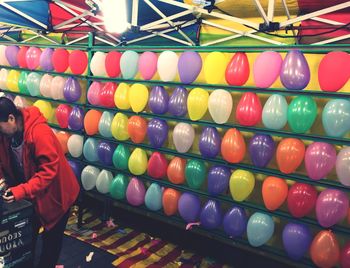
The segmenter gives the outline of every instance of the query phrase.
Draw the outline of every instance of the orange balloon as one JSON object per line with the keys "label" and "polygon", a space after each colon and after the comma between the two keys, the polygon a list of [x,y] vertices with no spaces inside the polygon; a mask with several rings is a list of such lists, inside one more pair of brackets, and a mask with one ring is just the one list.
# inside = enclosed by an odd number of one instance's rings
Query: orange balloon
{"label": "orange balloon", "polygon": [[270,176],[265,179],[263,183],[262,190],[262,194],[264,203],[267,209],[272,211],[277,209],[283,204],[287,197],[288,193],[288,186],[284,179]]}
{"label": "orange balloon", "polygon": [[277,148],[276,154],[277,158],[277,162],[280,171],[286,174],[288,174],[292,173],[299,167],[302,162],[304,158],[305,152],[305,147],[304,143],[300,140],[295,138],[287,138],[282,140],[279,144]]}
{"label": "orange balloon", "polygon": [[167,169],[167,176],[170,182],[174,183],[175,184],[183,184],[185,180],[185,172],[186,160],[179,157],[174,157],[170,162]]}
{"label": "orange balloon", "polygon": [[98,127],[100,119],[102,115],[102,112],[95,110],[89,110],[86,114],[84,118],[84,124],[85,132],[89,135],[95,135],[98,131]]}
{"label": "orange balloon", "polygon": [[167,188],[164,192],[162,197],[162,201],[163,207],[165,214],[169,216],[173,215],[177,212],[178,206],[178,201],[181,195],[182,194],[178,191],[171,188]]}
{"label": "orange balloon", "polygon": [[241,133],[237,129],[233,128],[234,129],[229,129],[225,134],[222,140],[221,145],[221,153],[224,159],[230,163],[238,163],[242,161],[246,152],[246,146],[245,141]]}
{"label": "orange balloon", "polygon": [[144,140],[147,133],[147,121],[143,118],[139,116],[133,116],[129,118],[128,123],[128,132],[131,140],[135,143],[142,143]]}
{"label": "orange balloon", "polygon": [[64,154],[68,153],[68,148],[67,143],[70,136],[70,134],[66,132],[62,131],[58,131],[60,132],[56,133],[56,136],[61,146],[62,150]]}
{"label": "orange balloon", "polygon": [[312,242],[310,249],[310,255],[312,260],[318,267],[327,268],[336,266],[336,265],[339,260],[340,255],[340,251],[339,244],[335,235],[329,230],[321,230],[315,237]]}

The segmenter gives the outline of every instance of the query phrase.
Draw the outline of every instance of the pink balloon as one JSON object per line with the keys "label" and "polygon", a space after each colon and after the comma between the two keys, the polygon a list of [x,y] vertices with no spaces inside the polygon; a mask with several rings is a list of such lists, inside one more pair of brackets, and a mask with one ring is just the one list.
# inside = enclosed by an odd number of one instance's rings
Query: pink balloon
{"label": "pink balloon", "polygon": [[133,177],[130,181],[127,188],[126,195],[127,200],[131,205],[136,206],[142,205],[144,203],[145,193],[146,192],[145,189],[143,182],[138,179],[135,177]]}
{"label": "pink balloon", "polygon": [[26,61],[27,65],[30,70],[34,70],[34,69],[38,68],[38,67],[40,63],[41,49],[36,47],[30,47],[27,52],[26,55]]}
{"label": "pink balloon", "polygon": [[147,51],[140,56],[138,65],[140,73],[143,78],[143,79],[148,80],[152,79],[152,78],[156,72],[157,68],[157,64],[158,58],[156,53]]}
{"label": "pink balloon", "polygon": [[[271,86],[276,80],[279,76],[283,61],[281,56],[278,52],[270,51],[265,51],[258,56],[255,61],[253,67],[253,72],[255,84],[258,87],[263,88],[267,88]],[[267,65],[270,68],[266,68]]]}
{"label": "pink balloon", "polygon": [[88,90],[87,97],[90,104],[95,105],[100,105],[100,94],[103,87],[103,84],[99,82],[95,81],[90,85],[90,86]]}
{"label": "pink balloon", "polygon": [[347,242],[341,251],[340,258],[340,263],[342,268],[349,268],[350,266],[350,242]]}

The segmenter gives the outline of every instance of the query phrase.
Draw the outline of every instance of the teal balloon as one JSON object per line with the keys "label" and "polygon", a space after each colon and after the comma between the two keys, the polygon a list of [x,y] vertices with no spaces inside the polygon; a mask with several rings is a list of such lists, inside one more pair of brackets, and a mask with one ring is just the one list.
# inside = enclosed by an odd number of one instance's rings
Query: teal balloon
{"label": "teal balloon", "polygon": [[25,94],[29,94],[28,87],[27,89],[27,84],[28,72],[23,71],[20,73],[19,82],[18,80],[18,85],[20,92],[20,93]]}
{"label": "teal balloon", "polygon": [[311,128],[315,121],[317,114],[317,105],[313,98],[309,96],[299,96],[293,99],[288,108],[288,123],[292,131],[296,133],[305,133]]}
{"label": "teal balloon", "polygon": [[121,174],[117,174],[110,184],[110,189],[109,191],[111,196],[115,199],[120,200],[124,199],[126,195],[126,191],[129,181],[127,177],[125,175]]}
{"label": "teal balloon", "polygon": [[274,222],[271,216],[268,215],[263,213],[257,212],[256,211],[250,218],[247,225],[247,234],[248,240],[250,245],[254,247],[258,247],[266,243],[273,236],[274,230]]}
{"label": "teal balloon", "polygon": [[98,128],[99,132],[103,137],[110,138],[112,137],[111,128],[111,124],[114,117],[114,114],[110,112],[106,111],[104,111],[99,121]]}
{"label": "teal balloon", "polygon": [[322,116],[322,120],[323,126],[327,135],[334,137],[343,137],[350,129],[350,101],[342,99],[335,99],[328,102],[325,106],[323,110]]}
{"label": "teal balloon", "polygon": [[85,158],[86,159],[91,162],[93,162],[98,161],[99,157],[98,159],[97,149],[98,147],[98,143],[95,139],[91,138],[88,138],[85,142],[83,148],[83,154]]}
{"label": "teal balloon", "polygon": [[125,79],[132,79],[134,78],[138,71],[138,67],[139,55],[137,52],[129,50],[126,50],[122,55],[120,61],[120,65],[122,76]]}
{"label": "teal balloon", "polygon": [[31,96],[39,96],[40,94],[40,82],[42,77],[40,74],[33,72],[32,72],[28,75],[27,80],[27,82],[26,83],[28,91]]}
{"label": "teal balloon", "polygon": [[200,189],[206,177],[206,167],[204,162],[200,160],[189,160],[186,165],[185,170],[185,176],[187,183],[191,189]]}
{"label": "teal balloon", "polygon": [[145,195],[145,204],[148,209],[153,211],[157,211],[161,209],[162,207],[162,190],[160,186],[156,183],[152,183],[147,190],[146,194]]}
{"label": "teal balloon", "polygon": [[265,104],[263,108],[262,115],[262,121],[265,127],[271,129],[278,130],[283,129],[287,122],[287,120],[288,104],[284,96],[277,94],[272,94],[268,99]]}
{"label": "teal balloon", "polygon": [[128,162],[130,155],[130,153],[129,148],[122,144],[119,144],[115,150],[113,154],[112,161],[115,168],[122,170],[127,170],[128,168]]}

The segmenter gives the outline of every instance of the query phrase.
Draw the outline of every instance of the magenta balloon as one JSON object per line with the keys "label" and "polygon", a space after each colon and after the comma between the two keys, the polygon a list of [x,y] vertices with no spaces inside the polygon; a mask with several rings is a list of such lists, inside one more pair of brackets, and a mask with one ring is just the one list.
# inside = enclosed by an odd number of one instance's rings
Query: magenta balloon
{"label": "magenta balloon", "polygon": [[30,70],[34,70],[35,69],[39,66],[40,62],[41,51],[39,48],[35,47],[30,47],[27,52],[26,55],[26,59],[27,65]]}
{"label": "magenta balloon", "polygon": [[103,86],[103,84],[99,82],[95,81],[90,85],[90,86],[88,90],[87,97],[88,100],[90,104],[95,105],[100,105],[100,96]]}
{"label": "magenta balloon", "polygon": [[[258,56],[255,61],[253,67],[253,72],[255,84],[258,87],[263,88],[267,88],[271,86],[276,80],[279,76],[283,61],[281,56],[278,52],[270,51],[265,51]],[[266,68],[267,65],[270,68]]]}
{"label": "magenta balloon", "polygon": [[197,52],[191,51],[187,51],[183,53],[182,53],[178,61],[178,70],[181,82],[187,84],[189,84],[195,81],[200,72],[202,68],[202,60],[200,56]]}
{"label": "magenta balloon", "polygon": [[51,48],[45,48],[42,52],[40,56],[40,65],[43,70],[48,71],[52,71],[54,68],[52,62],[52,57],[54,50]]}
{"label": "magenta balloon", "polygon": [[14,45],[10,45],[12,46],[7,46],[5,51],[5,55],[8,62],[9,62],[10,66],[17,67],[18,65],[17,55],[19,51],[19,47]]}
{"label": "magenta balloon", "polygon": [[134,177],[130,180],[126,192],[126,196],[128,203],[129,203],[134,206],[139,206],[143,204],[144,203],[145,193],[146,192],[145,189],[143,182],[138,179]]}

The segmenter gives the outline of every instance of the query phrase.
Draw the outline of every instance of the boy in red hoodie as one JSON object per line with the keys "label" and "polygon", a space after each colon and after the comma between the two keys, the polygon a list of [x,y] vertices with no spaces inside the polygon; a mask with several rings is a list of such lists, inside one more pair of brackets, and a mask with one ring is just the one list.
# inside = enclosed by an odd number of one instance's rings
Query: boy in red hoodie
{"label": "boy in red hoodie", "polygon": [[55,267],[60,254],[63,236],[69,213],[70,208],[77,198],[79,191],[79,184],[62,150],[59,142],[37,107],[31,107],[23,109],[17,109],[13,102],[7,98],[1,96],[0,101],[0,187],[9,187],[3,196],[5,202],[10,202],[27,199],[34,203],[35,215],[33,222],[34,228],[34,249],[38,231],[41,225],[45,228],[42,236],[43,244],[39,267],[46,268]]}

